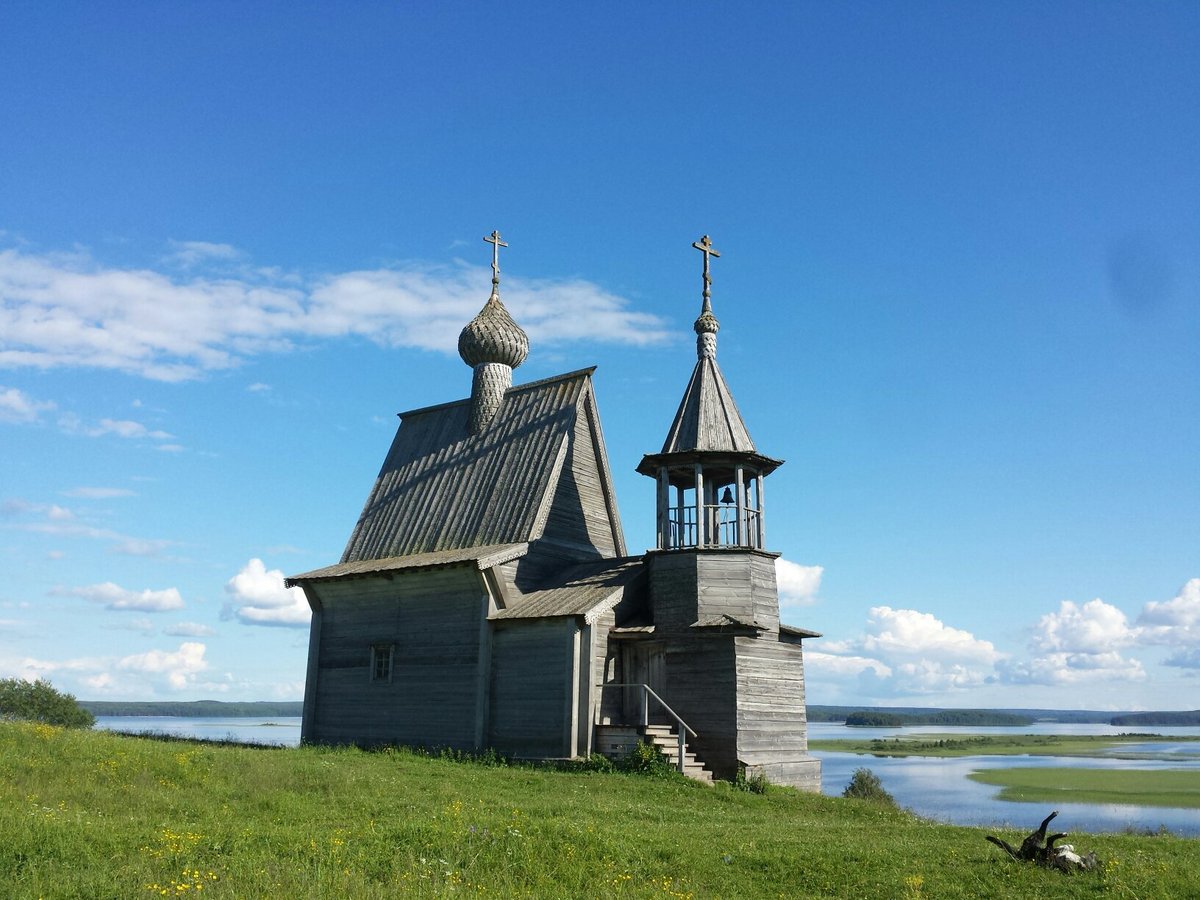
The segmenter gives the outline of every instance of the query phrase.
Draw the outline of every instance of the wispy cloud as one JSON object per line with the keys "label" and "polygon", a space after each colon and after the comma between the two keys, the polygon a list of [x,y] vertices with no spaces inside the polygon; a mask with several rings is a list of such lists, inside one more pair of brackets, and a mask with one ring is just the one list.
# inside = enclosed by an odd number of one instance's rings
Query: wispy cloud
{"label": "wispy cloud", "polygon": [[[480,309],[490,289],[490,270],[460,262],[446,266],[412,261],[387,268],[306,276],[246,266],[235,249],[223,244],[180,242],[169,259],[184,272],[109,268],[82,254],[38,254],[12,249],[0,253],[0,366],[34,368],[86,367],[117,370],[160,381],[180,381],[234,365],[256,354],[288,351],[300,342],[356,336],[382,344],[454,353],[459,329]],[[665,341],[671,333],[660,318],[631,308],[629,301],[583,279],[510,278],[503,285],[505,303],[534,340],[549,344],[586,340],[641,346]],[[11,400],[15,415],[29,415],[28,406],[19,395]]]}
{"label": "wispy cloud", "polygon": [[126,589],[112,582],[107,582],[89,586],[76,588],[59,588],[54,592],[59,595],[79,597],[100,604],[111,610],[133,610],[145,612],[160,612],[182,609],[185,601],[175,587],[159,590],[146,589],[139,591]]}
{"label": "wispy cloud", "polygon": [[166,264],[189,268],[207,262],[236,260],[242,256],[241,252],[230,244],[199,241],[181,241],[171,240],[169,244],[173,250],[163,258]]}
{"label": "wispy cloud", "polygon": [[10,520],[2,526],[14,530],[60,537],[77,538],[110,542],[112,552],[124,555],[148,557],[162,557],[168,549],[177,545],[177,541],[134,537],[80,520],[74,511],[56,504],[34,503],[19,497],[13,497],[0,502],[0,517]]}
{"label": "wispy cloud", "polygon": [[0,386],[0,422],[27,424],[39,421],[42,413],[54,410],[56,406],[52,401],[38,401],[16,388]]}
{"label": "wispy cloud", "polygon": [[86,423],[73,413],[67,413],[59,417],[59,425],[62,430],[68,433],[94,437],[112,436],[130,440],[149,440],[164,441],[173,439],[173,435],[162,430],[152,429],[137,421],[103,418],[93,424]]}
{"label": "wispy cloud", "polygon": [[172,636],[197,637],[205,637],[214,635],[216,633],[215,629],[201,623],[189,622],[181,622],[163,629],[164,634]]}
{"label": "wispy cloud", "polygon": [[120,498],[134,496],[136,492],[125,488],[80,486],[62,492],[63,496],[74,498],[89,499],[94,500]]}

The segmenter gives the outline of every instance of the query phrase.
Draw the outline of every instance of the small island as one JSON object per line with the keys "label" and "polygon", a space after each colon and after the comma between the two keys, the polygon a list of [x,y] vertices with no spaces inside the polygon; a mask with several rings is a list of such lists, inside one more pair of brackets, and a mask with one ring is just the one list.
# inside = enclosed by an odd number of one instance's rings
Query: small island
{"label": "small island", "polygon": [[1021,727],[1031,725],[1034,720],[1028,716],[991,710],[945,710],[916,713],[894,713],[876,709],[851,712],[845,716],[845,725],[853,727],[896,727],[912,725],[928,725],[978,727]]}

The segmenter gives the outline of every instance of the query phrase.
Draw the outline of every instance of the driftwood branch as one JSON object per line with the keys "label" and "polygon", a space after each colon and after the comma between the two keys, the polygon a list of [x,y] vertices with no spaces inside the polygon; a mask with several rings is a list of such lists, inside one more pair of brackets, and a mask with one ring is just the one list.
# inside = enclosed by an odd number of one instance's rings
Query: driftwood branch
{"label": "driftwood branch", "polygon": [[1046,832],[1051,821],[1059,814],[1054,810],[1041,823],[1040,827],[1023,840],[1019,849],[1015,849],[1003,839],[990,835],[986,835],[986,840],[1003,849],[1012,859],[1069,872],[1094,869],[1098,864],[1095,854],[1091,853],[1082,856],[1075,851],[1072,845],[1066,844],[1055,846],[1058,841],[1068,836],[1066,833],[1054,833],[1047,838]]}

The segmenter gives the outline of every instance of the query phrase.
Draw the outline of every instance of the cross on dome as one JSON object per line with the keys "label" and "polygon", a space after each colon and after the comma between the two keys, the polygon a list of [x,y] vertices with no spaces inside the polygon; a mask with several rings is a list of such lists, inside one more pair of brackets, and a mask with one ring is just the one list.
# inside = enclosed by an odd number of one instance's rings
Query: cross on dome
{"label": "cross on dome", "polygon": [[483,241],[493,244],[493,251],[492,268],[493,274],[492,281],[494,294],[498,290],[499,278],[499,248],[502,247],[508,248],[508,244],[502,240],[498,230],[494,230],[490,236],[484,236]]}
{"label": "cross on dome", "polygon": [[692,246],[702,252],[704,256],[703,271],[703,311],[711,313],[711,285],[712,281],[710,273],[710,257],[720,257],[721,253],[714,248],[709,235],[705,235],[697,242],[693,242]]}

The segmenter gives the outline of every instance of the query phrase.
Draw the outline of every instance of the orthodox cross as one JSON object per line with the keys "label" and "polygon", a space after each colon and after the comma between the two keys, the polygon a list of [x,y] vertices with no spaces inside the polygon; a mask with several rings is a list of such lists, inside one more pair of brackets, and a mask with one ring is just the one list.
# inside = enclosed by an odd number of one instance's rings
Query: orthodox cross
{"label": "orthodox cross", "polygon": [[484,236],[483,241],[493,244],[493,256],[492,265],[493,275],[492,282],[494,287],[498,287],[499,281],[499,254],[498,252],[500,247],[508,247],[507,243],[502,241],[499,231],[494,230],[490,236]]}
{"label": "orthodox cross", "polygon": [[711,285],[712,281],[710,273],[710,256],[719,258],[720,254],[712,245],[709,235],[705,235],[697,242],[693,242],[692,246],[701,251],[704,255],[703,278],[704,288],[703,288],[704,310],[711,310]]}

